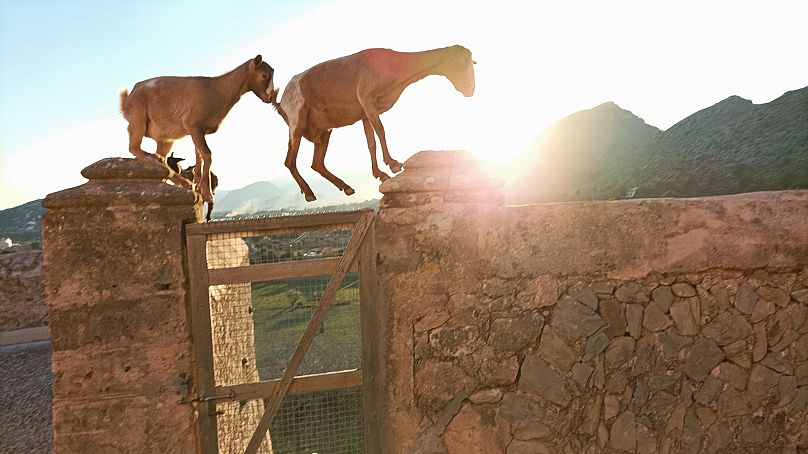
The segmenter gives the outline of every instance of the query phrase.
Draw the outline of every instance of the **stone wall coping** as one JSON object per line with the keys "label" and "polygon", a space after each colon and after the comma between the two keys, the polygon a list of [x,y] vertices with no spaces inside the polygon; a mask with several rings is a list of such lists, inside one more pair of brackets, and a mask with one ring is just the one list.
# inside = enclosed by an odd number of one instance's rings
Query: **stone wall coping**
{"label": "stone wall coping", "polygon": [[566,274],[584,271],[592,273],[607,273],[614,278],[632,278],[656,272],[687,272],[717,268],[744,269],[788,267],[803,264],[808,256],[808,189],[679,199],[675,198],[585,202],[564,202],[504,207],[503,218],[497,220],[507,236],[522,238],[529,234],[530,241],[512,240],[501,256],[492,261],[507,266],[515,273],[544,274]]}
{"label": "stone wall coping", "polygon": [[143,206],[159,205],[163,206],[192,205],[196,202],[198,196],[190,190],[164,183],[164,179],[170,175],[169,170],[157,162],[126,158],[105,158],[88,166],[82,171],[82,175],[91,180],[83,185],[48,194],[42,203],[43,207],[50,209],[73,207],[93,207],[126,205]]}
{"label": "stone wall coping", "polygon": [[414,155],[404,163],[404,172],[382,183],[379,189],[382,194],[432,192],[437,193],[460,192],[486,192],[497,191],[505,184],[501,179],[490,176],[480,170],[480,164],[476,157],[465,151],[421,151]]}
{"label": "stone wall coping", "polygon": [[126,180],[139,179],[151,179],[162,180],[168,178],[170,171],[164,166],[153,160],[140,160],[132,158],[109,157],[100,160],[84,168],[80,174],[90,180],[115,180],[122,179]]}
{"label": "stone wall coping", "polygon": [[24,328],[8,331],[0,331],[0,346],[12,345],[50,340],[49,330],[48,326],[41,326],[37,327]]}
{"label": "stone wall coping", "polygon": [[469,152],[464,150],[447,150],[443,151],[429,150],[427,151],[421,151],[416,153],[404,162],[403,166],[405,170],[423,168],[465,167],[479,167],[479,160]]}

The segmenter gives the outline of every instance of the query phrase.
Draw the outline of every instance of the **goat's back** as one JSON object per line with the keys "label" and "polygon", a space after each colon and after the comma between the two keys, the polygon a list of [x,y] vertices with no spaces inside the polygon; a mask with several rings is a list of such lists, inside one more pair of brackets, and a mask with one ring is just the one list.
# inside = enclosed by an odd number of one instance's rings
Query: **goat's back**
{"label": "goat's back", "polygon": [[121,109],[124,117],[129,121],[145,121],[147,126],[146,136],[158,140],[176,140],[191,133],[185,128],[187,124],[199,125],[206,133],[215,132],[230,106],[222,106],[212,87],[211,78],[197,76],[189,77],[163,76],[142,81],[135,84],[132,90],[122,102]]}

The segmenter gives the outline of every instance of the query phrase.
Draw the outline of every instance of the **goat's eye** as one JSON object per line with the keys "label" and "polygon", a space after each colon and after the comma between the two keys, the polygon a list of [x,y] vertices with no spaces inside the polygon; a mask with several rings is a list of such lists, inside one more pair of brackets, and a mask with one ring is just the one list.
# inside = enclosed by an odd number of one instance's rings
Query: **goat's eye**
{"label": "goat's eye", "polygon": [[261,75],[261,79],[264,81],[268,80],[269,76],[265,73],[262,73]]}

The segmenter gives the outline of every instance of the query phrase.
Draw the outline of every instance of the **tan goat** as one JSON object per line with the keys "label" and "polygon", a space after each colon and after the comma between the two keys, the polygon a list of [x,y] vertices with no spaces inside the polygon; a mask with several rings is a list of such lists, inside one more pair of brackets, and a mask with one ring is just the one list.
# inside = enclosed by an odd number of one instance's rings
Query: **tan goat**
{"label": "tan goat", "polygon": [[[120,105],[122,114],[129,123],[129,151],[140,159],[156,158],[153,154],[142,151],[141,145],[144,135],[157,141],[156,157],[164,164],[174,140],[191,135],[196,151],[196,163],[192,179],[199,189],[204,201],[212,203],[214,199],[211,187],[210,168],[212,161],[211,151],[206,143],[205,135],[216,132],[223,119],[244,93],[251,91],[266,103],[276,103],[277,90],[273,83],[273,70],[259,55],[229,72],[217,77],[158,77],[139,82],[133,88],[131,94],[125,89],[120,93]],[[172,176],[172,181],[181,181]]]}
{"label": "tan goat", "polygon": [[422,52],[403,53],[387,49],[369,49],[350,55],[321,63],[293,77],[285,89],[280,104],[276,106],[289,127],[288,151],[285,163],[308,202],[316,199],[311,189],[298,172],[296,162],[301,136],[314,143],[313,168],[347,195],[353,194],[355,190],[325,168],[324,159],[332,129],[350,125],[362,119],[370,155],[373,176],[383,181],[390,177],[377,166],[375,133],[379,137],[384,161],[394,173],[401,170],[401,164],[390,156],[380,115],[392,107],[407,86],[430,75],[441,75],[447,77],[458,91],[468,97],[473,95],[475,86],[473,63],[470,50],[458,45]]}

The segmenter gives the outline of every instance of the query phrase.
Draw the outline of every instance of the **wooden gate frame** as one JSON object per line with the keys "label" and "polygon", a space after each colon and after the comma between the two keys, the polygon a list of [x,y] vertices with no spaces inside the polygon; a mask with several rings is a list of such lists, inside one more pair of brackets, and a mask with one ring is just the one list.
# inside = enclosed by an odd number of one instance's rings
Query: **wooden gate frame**
{"label": "wooden gate frame", "polygon": [[[198,417],[198,452],[205,454],[219,454],[216,421],[216,401],[238,401],[260,398],[270,398],[263,415],[244,453],[252,454],[257,452],[286,395],[345,388],[361,384],[363,389],[363,415],[365,450],[370,453],[382,452],[382,445],[379,403],[383,340],[379,338],[381,314],[377,309],[376,258],[374,223],[374,212],[369,210],[198,224],[191,224],[186,227],[187,254],[191,303],[191,319],[195,367],[196,402]],[[214,378],[212,336],[210,315],[209,286],[214,285],[283,279],[328,274],[332,275],[299,344],[280,379],[216,387]],[[353,233],[341,257],[293,262],[272,263],[220,269],[207,269],[206,245],[209,235],[239,233],[245,236],[273,235],[336,228],[353,228]],[[362,369],[303,376],[295,375],[327,312],[346,273],[355,267],[357,259],[360,285],[360,316],[362,351]]]}

